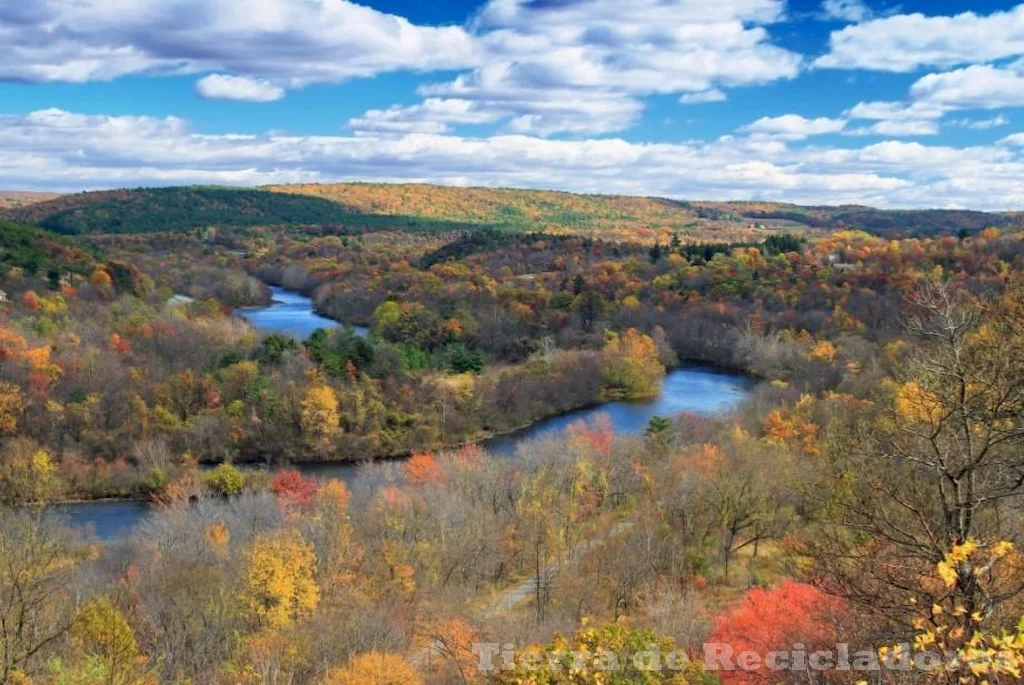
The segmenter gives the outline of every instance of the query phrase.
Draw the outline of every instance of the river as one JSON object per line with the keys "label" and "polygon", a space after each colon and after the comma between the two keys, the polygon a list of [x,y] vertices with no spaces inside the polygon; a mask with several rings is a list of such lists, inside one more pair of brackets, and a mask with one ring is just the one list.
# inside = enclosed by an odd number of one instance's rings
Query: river
{"label": "river", "polygon": [[[669,417],[684,411],[708,415],[733,409],[746,397],[753,384],[751,380],[703,366],[686,366],[669,371],[665,376],[658,397],[642,401],[615,401],[542,420],[518,431],[484,440],[481,444],[492,456],[513,458],[519,443],[559,432],[571,423],[592,418],[600,413],[608,415],[618,433],[641,433],[653,415]],[[252,325],[265,331],[288,334],[303,340],[318,328],[339,327],[339,323],[316,314],[311,300],[297,293],[272,286],[273,302],[270,306],[238,310]],[[61,505],[55,510],[74,527],[91,530],[98,539],[111,541],[124,536],[138,523],[150,514],[150,507],[144,502],[122,501],[97,501]],[[298,470],[324,478],[339,478],[352,485],[359,476],[359,465],[352,463],[318,463],[297,465]],[[357,334],[366,336],[367,328],[355,327]]]}

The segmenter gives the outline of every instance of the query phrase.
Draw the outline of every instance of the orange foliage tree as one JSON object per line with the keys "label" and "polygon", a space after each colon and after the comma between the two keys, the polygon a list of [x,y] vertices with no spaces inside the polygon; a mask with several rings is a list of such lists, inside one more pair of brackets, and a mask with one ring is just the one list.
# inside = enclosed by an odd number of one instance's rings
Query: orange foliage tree
{"label": "orange foliage tree", "polygon": [[408,482],[413,485],[422,485],[440,482],[443,476],[441,468],[431,453],[428,452],[414,453],[405,463],[405,472]]}

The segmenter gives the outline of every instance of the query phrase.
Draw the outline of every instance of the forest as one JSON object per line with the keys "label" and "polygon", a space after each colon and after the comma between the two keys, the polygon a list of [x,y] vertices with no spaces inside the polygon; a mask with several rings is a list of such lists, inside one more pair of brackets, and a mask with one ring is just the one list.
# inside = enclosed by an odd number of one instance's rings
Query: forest
{"label": "forest", "polygon": [[[87,212],[61,197],[0,229],[0,684],[287,683],[345,684],[1018,682],[1024,659],[1024,555],[1020,552],[1024,472],[1024,232],[1012,225],[877,234],[854,228],[676,230],[641,199],[610,205],[591,197],[481,195],[479,190],[357,186],[289,189],[377,219],[352,232],[303,209],[245,198],[246,221],[217,220],[217,198],[243,191],[202,189],[203,202],[143,221],[102,225],[103,212],[130,217],[143,206],[111,194]],[[520,444],[513,457],[490,455],[478,442],[581,407],[654,396],[668,370],[696,361],[751,378],[754,390],[731,412],[654,416],[640,433],[621,430],[605,415]],[[270,301],[270,285],[303,292],[326,317],[347,324],[298,339],[253,328],[239,312]],[[151,513],[135,529],[112,541],[69,526],[57,513],[63,503],[104,498],[148,503]],[[781,650],[826,651],[841,643],[880,662],[941,657],[929,668],[773,670],[766,657]],[[752,667],[723,671],[704,659],[708,643],[755,656]],[[304,470],[309,463],[360,462],[357,479],[347,482]],[[514,645],[516,654],[502,669],[481,669],[482,644]],[[678,657],[649,668],[635,665],[653,648]],[[523,214],[515,230],[492,217],[498,211]],[[580,229],[565,230],[564,207],[576,207]],[[183,216],[204,217],[201,225],[176,226]],[[402,217],[437,222],[429,232]],[[606,671],[609,651],[623,663]]]}

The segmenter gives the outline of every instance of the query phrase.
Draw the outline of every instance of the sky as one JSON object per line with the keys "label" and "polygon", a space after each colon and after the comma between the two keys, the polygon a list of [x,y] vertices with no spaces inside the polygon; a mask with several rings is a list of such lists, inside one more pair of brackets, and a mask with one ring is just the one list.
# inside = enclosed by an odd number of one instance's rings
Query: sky
{"label": "sky", "polygon": [[1024,210],[1024,5],[997,1],[713,0],[347,0],[31,0],[0,3],[0,189],[59,191],[198,183],[240,185],[345,181],[426,182],[456,185],[528,187],[708,200],[744,199],[824,204]]}

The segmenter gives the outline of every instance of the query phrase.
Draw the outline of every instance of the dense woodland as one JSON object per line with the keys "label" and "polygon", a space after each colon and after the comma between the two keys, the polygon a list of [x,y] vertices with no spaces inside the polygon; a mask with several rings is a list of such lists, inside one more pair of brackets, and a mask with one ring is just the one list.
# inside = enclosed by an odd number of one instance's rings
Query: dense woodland
{"label": "dense woodland", "polygon": [[[857,230],[817,230],[708,240],[681,231],[656,240],[555,232],[541,220],[531,231],[463,227],[488,217],[467,215],[479,198],[468,192],[449,217],[464,228],[426,232],[382,225],[350,233],[312,222],[223,223],[168,232],[63,237],[26,225],[0,225],[0,652],[0,683],[508,683],[1015,682],[1024,656],[1024,558],[1018,550],[1024,485],[1024,234],[1006,227],[893,240]],[[642,435],[622,435],[601,419],[522,446],[514,459],[493,459],[472,442],[579,406],[655,394],[665,370],[685,361],[707,361],[761,381],[742,408],[730,415],[656,417]],[[872,653],[947,651],[952,661],[937,671],[713,671],[700,665],[701,646],[710,640],[762,655],[800,643],[809,651],[843,642]],[[343,327],[300,340],[253,330],[233,308],[267,302],[267,283],[302,290],[331,318],[371,328],[366,339]],[[104,544],[63,527],[45,506],[61,500],[108,496],[147,498],[157,512],[125,539]],[[479,672],[475,642],[514,643],[567,667]],[[628,657],[654,645],[696,657],[677,669],[600,671],[600,649]],[[302,475],[287,464],[409,454],[409,459],[363,465],[356,486]],[[581,665],[563,661],[566,648],[588,653]]]}

